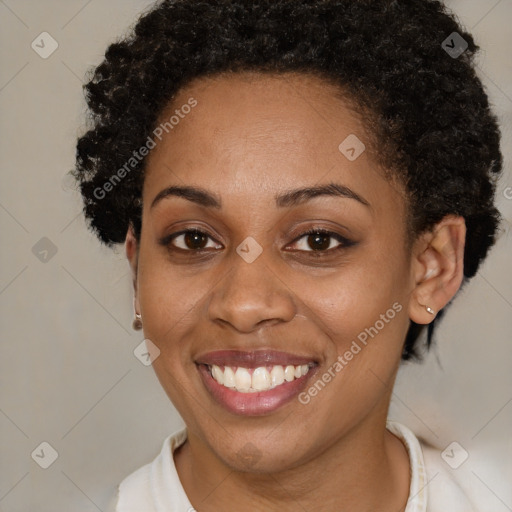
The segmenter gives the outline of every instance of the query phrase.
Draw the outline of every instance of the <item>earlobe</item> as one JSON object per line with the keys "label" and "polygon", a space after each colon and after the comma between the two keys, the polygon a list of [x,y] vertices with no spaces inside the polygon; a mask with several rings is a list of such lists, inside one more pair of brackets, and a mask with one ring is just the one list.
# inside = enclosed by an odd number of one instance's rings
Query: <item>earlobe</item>
{"label": "earlobe", "polygon": [[436,314],[453,298],[459,289],[463,279],[463,264],[466,228],[464,219],[458,216],[448,215],[429,232],[420,237],[416,243],[413,259],[413,268],[415,284],[409,303],[409,318],[417,324],[428,324],[434,319]]}

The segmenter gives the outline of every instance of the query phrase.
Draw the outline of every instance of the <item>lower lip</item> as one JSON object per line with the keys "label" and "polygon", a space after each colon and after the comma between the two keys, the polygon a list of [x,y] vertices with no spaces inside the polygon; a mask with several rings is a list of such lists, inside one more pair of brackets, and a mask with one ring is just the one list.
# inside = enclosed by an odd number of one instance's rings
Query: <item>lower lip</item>
{"label": "lower lip", "polygon": [[243,393],[219,384],[211,375],[205,364],[198,364],[199,372],[207,389],[215,400],[226,409],[234,414],[250,416],[255,416],[264,415],[275,411],[295,398],[306,386],[308,379],[315,373],[315,369],[310,369],[307,374],[290,382],[286,382],[272,389],[266,391]]}

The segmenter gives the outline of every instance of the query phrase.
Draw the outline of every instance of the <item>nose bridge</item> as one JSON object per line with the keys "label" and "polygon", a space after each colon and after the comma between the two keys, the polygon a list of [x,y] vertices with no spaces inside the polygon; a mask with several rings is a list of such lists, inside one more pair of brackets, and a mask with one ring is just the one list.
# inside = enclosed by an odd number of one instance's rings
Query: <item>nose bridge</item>
{"label": "nose bridge", "polygon": [[239,331],[251,332],[263,321],[275,320],[288,321],[292,319],[296,313],[293,299],[290,291],[278,277],[270,265],[269,258],[261,252],[254,258],[258,251],[254,241],[246,239],[234,250],[226,264],[230,269],[226,276],[215,289],[209,305],[209,315],[212,320],[221,320],[230,324]]}

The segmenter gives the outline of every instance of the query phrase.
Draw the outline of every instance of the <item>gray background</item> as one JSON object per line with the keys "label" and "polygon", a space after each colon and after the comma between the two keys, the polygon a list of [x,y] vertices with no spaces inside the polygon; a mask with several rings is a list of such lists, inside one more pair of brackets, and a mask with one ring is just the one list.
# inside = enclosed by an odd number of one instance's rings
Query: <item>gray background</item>
{"label": "gray background", "polygon": [[[0,197],[0,224],[2,235],[0,275],[1,338],[0,367],[0,511],[104,511],[117,484],[132,471],[155,458],[165,437],[183,425],[150,368],[143,365],[132,353],[144,337],[131,329],[132,313],[131,281],[122,245],[115,252],[105,248],[86,230],[79,197],[65,173],[73,167],[76,137],[83,132],[85,107],[81,85],[88,67],[99,64],[108,43],[134,23],[136,15],[152,3],[144,0],[0,0],[0,109],[0,146],[2,178]],[[511,172],[512,71],[510,63],[512,0],[456,0],[448,3],[484,49],[479,58],[479,72],[501,121],[506,170],[498,188],[498,205],[505,218],[499,240],[477,277],[462,291],[438,333],[438,343],[423,365],[409,364],[401,368],[390,412],[391,418],[402,422],[442,451],[455,440],[470,454],[467,461],[452,473],[460,479],[482,511],[503,512],[512,510],[512,435],[512,359],[511,355],[512,275],[510,271],[512,206],[512,181]],[[48,59],[42,59],[30,46],[42,31],[48,31],[60,46]],[[42,469],[30,455],[43,442],[49,443],[60,455],[48,469]],[[37,243],[58,249],[43,262],[32,251]]]}

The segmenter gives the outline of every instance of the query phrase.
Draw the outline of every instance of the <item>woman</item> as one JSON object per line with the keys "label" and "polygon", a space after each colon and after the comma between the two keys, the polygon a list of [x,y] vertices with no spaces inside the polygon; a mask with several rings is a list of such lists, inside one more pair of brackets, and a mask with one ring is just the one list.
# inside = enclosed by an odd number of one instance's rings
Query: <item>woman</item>
{"label": "woman", "polygon": [[259,0],[255,2],[176,0],[160,2],[140,19],[129,37],[110,46],[86,89],[94,126],[78,141],[76,178],[80,181],[86,218],[101,241],[110,246],[124,241],[134,283],[135,328],[143,328],[150,359],[160,382],[187,426],[166,439],[157,458],[120,483],[116,511],[321,510],[465,512],[473,508],[439,458],[433,456],[406,426],[386,420],[399,361],[421,358],[421,346],[431,344],[434,325],[464,282],[473,277],[494,241],[499,215],[493,203],[494,183],[501,169],[498,128],[471,60],[478,46],[438,1]]}

